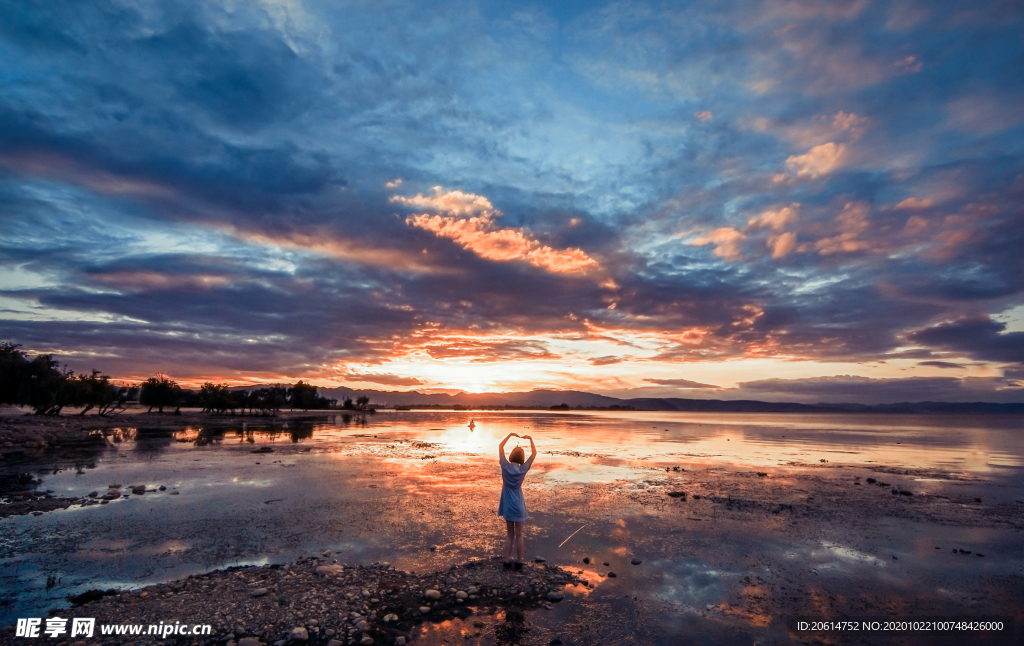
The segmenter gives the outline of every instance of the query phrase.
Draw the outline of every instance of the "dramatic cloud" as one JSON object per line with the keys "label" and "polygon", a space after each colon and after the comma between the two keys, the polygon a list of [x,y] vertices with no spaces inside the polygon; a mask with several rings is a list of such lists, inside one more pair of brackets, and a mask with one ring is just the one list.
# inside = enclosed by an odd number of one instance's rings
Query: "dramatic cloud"
{"label": "dramatic cloud", "polygon": [[98,368],[121,378],[145,378],[160,370],[189,383],[210,379],[256,384],[304,378],[337,386],[350,382],[406,389],[570,388],[757,398],[965,398],[1024,401],[1021,336],[1024,332],[1024,91],[1018,79],[1024,15],[995,0],[976,3],[766,2],[541,4],[508,15],[476,1],[374,4],[177,2],[173,11],[109,0],[70,3],[7,3],[0,8],[0,209],[0,319],[4,336],[34,352],[52,352],[76,371]]}
{"label": "dramatic cloud", "polygon": [[503,214],[496,210],[487,198],[460,191],[444,191],[442,187],[436,185],[431,196],[416,195],[412,197],[394,196],[391,201],[419,208],[425,208],[441,212],[447,215],[418,214],[405,219],[408,224],[431,232],[440,237],[451,239],[463,247],[488,260],[499,261],[526,260],[531,264],[555,273],[567,273],[584,271],[596,268],[599,264],[579,248],[556,250],[540,243],[525,229],[498,228],[494,221]]}

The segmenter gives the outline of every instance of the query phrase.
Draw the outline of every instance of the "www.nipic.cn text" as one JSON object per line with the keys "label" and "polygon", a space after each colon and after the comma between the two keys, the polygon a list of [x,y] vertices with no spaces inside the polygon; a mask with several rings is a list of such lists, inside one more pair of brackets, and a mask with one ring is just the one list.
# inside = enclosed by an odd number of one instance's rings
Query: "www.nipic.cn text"
{"label": "www.nipic.cn text", "polygon": [[[64,636],[92,638],[97,631],[95,618],[77,618],[69,619],[58,617],[45,618],[18,618],[15,637],[33,638],[46,637],[55,638]],[[177,622],[162,622],[155,624],[103,624],[99,626],[98,635],[152,635],[163,639],[173,636],[212,635],[212,626],[208,624],[190,624]]]}

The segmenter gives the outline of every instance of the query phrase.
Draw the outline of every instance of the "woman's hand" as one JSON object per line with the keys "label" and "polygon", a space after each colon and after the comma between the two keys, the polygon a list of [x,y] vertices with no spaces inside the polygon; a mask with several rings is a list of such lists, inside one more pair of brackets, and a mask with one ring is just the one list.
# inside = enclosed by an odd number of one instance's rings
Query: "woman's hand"
{"label": "woman's hand", "polygon": [[529,435],[525,435],[521,437],[523,438],[521,439],[525,439],[532,440],[532,437]]}

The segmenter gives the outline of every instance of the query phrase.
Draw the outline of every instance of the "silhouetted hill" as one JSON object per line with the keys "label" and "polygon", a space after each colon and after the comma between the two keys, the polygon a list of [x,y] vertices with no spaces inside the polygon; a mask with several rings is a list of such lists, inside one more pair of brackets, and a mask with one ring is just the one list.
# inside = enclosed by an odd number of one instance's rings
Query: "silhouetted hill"
{"label": "silhouetted hill", "polygon": [[417,405],[440,406],[505,406],[546,408],[563,404],[573,407],[605,407],[624,404],[623,400],[596,394],[577,391],[537,390],[526,392],[492,393],[459,393],[451,395],[445,393],[427,394],[412,391],[408,392],[346,389],[319,389],[318,394],[341,401],[348,397],[354,399],[360,396],[369,396],[372,405],[381,406],[413,406]]}
{"label": "silhouetted hill", "polygon": [[795,403],[788,403],[766,402],[750,400],[716,400],[669,398],[659,398],[657,399],[635,399],[625,400],[626,404],[641,410],[667,410],[694,412],[741,412],[756,413],[837,412],[841,410],[828,405],[811,405]]}
{"label": "silhouetted hill", "polygon": [[873,405],[851,404],[818,404],[818,406],[853,412],[898,413],[963,413],[986,414],[1024,414],[1024,403],[959,402],[904,402],[898,403]]}
{"label": "silhouetted hill", "polygon": [[954,402],[909,402],[873,405],[842,403],[803,404],[788,402],[768,402],[752,400],[726,400],[671,398],[643,398],[623,399],[580,391],[536,390],[526,392],[433,394],[421,393],[417,391],[392,391],[337,388],[319,388],[318,394],[341,402],[346,398],[369,397],[372,406],[499,407],[547,408],[564,404],[574,408],[599,408],[620,407],[646,411],[714,412],[753,413],[811,413],[834,412],[905,413],[1024,414],[1024,403]]}

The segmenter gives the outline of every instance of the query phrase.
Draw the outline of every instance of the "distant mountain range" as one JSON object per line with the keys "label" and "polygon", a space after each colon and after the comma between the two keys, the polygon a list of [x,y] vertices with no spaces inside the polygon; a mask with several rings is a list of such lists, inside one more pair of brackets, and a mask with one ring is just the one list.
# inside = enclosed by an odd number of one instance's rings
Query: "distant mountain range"
{"label": "distant mountain range", "polygon": [[535,390],[527,392],[489,393],[426,394],[413,391],[408,392],[330,388],[318,390],[318,394],[341,401],[347,398],[368,397],[373,406],[497,407],[501,406],[543,408],[566,405],[572,408],[627,408],[646,411],[782,413],[847,412],[894,413],[999,413],[1024,414],[1024,403],[950,402],[911,402],[871,405],[840,403],[807,404],[748,400],[728,400],[665,398],[645,398],[623,399],[579,391],[547,390]]}

